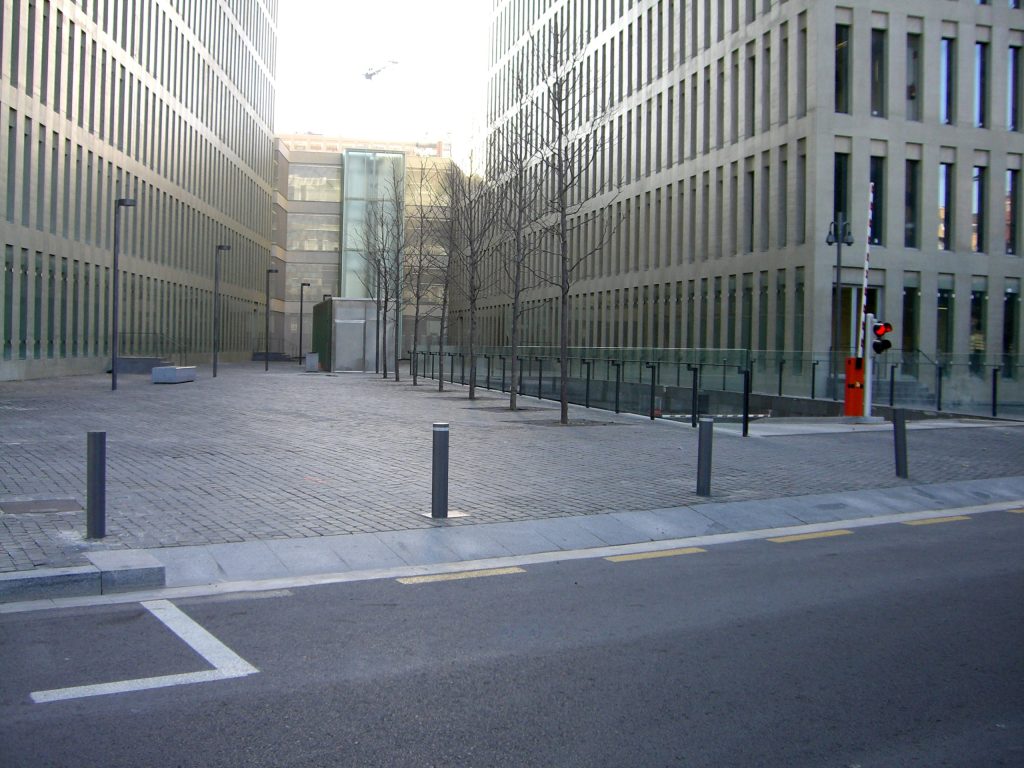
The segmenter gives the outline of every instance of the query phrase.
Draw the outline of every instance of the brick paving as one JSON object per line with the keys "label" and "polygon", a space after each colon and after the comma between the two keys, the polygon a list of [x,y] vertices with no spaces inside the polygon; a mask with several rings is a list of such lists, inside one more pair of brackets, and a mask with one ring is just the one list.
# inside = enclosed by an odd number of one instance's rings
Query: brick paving
{"label": "brick paving", "polygon": [[[82,564],[89,549],[164,547],[428,528],[430,499],[431,422],[451,423],[450,508],[468,513],[447,526],[674,507],[702,503],[695,493],[697,432],[686,426],[573,408],[573,426],[558,426],[556,404],[525,396],[517,413],[508,412],[500,393],[484,391],[471,403],[463,387],[448,384],[441,394],[432,380],[418,387],[369,375],[303,374],[297,365],[281,363],[264,372],[262,364],[221,365],[217,380],[201,367],[197,383],[153,386],[145,376],[119,376],[119,391],[110,392],[108,376],[91,376],[0,384],[0,503],[29,499],[74,498],[85,507],[86,431],[107,431],[107,538],[99,542],[83,541],[85,512],[25,512],[0,514],[0,572]],[[715,433],[712,501],[733,501],[949,481],[1024,475],[1024,424],[996,423],[985,427],[915,430],[908,432],[910,481],[894,477],[891,432],[851,432],[747,438]]]}

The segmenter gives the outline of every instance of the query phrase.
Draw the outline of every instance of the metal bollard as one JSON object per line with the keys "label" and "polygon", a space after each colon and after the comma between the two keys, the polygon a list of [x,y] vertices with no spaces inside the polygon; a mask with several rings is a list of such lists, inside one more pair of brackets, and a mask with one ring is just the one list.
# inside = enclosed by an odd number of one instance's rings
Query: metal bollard
{"label": "metal bollard", "polygon": [[894,409],[893,416],[895,459],[896,476],[905,479],[909,478],[907,458],[906,427],[906,413],[904,409]]}
{"label": "metal bollard", "polygon": [[87,498],[86,537],[92,539],[104,538],[106,531],[105,477],[106,461],[106,432],[98,431],[89,431],[87,435]]}
{"label": "metal bollard", "polygon": [[449,423],[433,423],[432,485],[432,495],[431,514],[432,518],[448,518],[448,476],[449,454]]}
{"label": "metal bollard", "polygon": [[651,370],[650,402],[649,405],[649,416],[651,420],[656,419],[655,408],[657,377],[657,363],[645,363],[645,367]]}
{"label": "metal bollard", "polygon": [[698,460],[696,493],[700,496],[711,496],[712,440],[713,436],[713,419],[708,417],[701,417],[699,421],[698,436]]}

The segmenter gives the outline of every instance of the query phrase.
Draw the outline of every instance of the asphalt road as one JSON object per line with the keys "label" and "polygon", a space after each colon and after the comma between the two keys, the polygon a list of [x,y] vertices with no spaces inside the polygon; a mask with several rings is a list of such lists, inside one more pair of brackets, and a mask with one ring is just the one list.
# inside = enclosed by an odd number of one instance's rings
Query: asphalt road
{"label": "asphalt road", "polygon": [[[727,766],[985,766],[1024,766],[1024,514],[993,512],[933,525],[883,525],[819,539],[775,543],[765,540],[719,545],[697,553],[620,562],[598,559],[529,566],[503,575],[413,584],[379,580],[267,593],[177,600],[173,605],[116,605],[0,616],[0,766]],[[156,616],[178,609],[259,672],[241,677],[35,704],[31,694],[74,686],[202,672],[212,667]]]}

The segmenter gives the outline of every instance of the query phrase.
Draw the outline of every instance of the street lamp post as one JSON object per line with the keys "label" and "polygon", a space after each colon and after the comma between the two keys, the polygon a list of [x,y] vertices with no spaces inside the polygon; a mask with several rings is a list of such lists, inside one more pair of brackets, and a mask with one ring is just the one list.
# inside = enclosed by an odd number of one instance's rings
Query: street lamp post
{"label": "street lamp post", "polygon": [[270,310],[269,306],[270,298],[270,275],[280,272],[277,268],[268,268],[266,271],[265,310],[265,371],[269,371],[269,344],[270,322]]}
{"label": "street lamp post", "polygon": [[214,298],[213,315],[213,346],[212,369],[212,376],[216,378],[218,367],[218,357],[220,338],[220,277],[221,253],[231,250],[231,245],[217,244],[215,254]]}
{"label": "street lamp post", "polygon": [[302,364],[303,358],[303,329],[304,307],[304,288],[312,285],[308,282],[302,282],[300,285],[300,305],[299,328],[299,358],[300,364]]}
{"label": "street lamp post", "polygon": [[124,207],[136,207],[136,200],[132,198],[117,198],[115,202],[114,217],[113,252],[113,282],[112,286],[113,296],[112,306],[113,314],[111,326],[112,330],[112,349],[111,388],[113,392],[117,389],[117,378],[119,331],[118,325],[119,315],[119,257],[120,235],[120,210]]}
{"label": "street lamp post", "polygon": [[832,339],[830,361],[830,379],[833,399],[839,400],[838,381],[838,365],[837,358],[839,342],[839,322],[841,301],[842,245],[852,246],[854,241],[849,224],[843,212],[839,212],[836,221],[831,222],[826,240],[827,245],[831,246],[835,245],[837,250],[832,321]]}

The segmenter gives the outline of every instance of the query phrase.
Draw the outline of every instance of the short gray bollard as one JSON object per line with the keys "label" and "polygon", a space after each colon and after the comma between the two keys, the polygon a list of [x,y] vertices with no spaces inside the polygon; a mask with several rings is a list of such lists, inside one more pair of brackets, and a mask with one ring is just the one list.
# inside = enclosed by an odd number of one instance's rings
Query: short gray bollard
{"label": "short gray bollard", "polygon": [[902,409],[894,409],[893,414],[894,439],[896,476],[905,479],[909,477],[907,458],[906,427],[906,412]]}
{"label": "short gray bollard", "polygon": [[703,417],[699,419],[698,436],[698,460],[696,493],[700,496],[711,496],[711,488],[712,444],[714,422],[712,418]]}
{"label": "short gray bollard", "polygon": [[98,431],[89,431],[87,435],[87,498],[86,537],[90,539],[97,539],[104,538],[106,530],[105,505],[106,432]]}
{"label": "short gray bollard", "polygon": [[449,452],[449,423],[433,423],[432,494],[431,514],[432,518],[448,518],[448,474]]}

